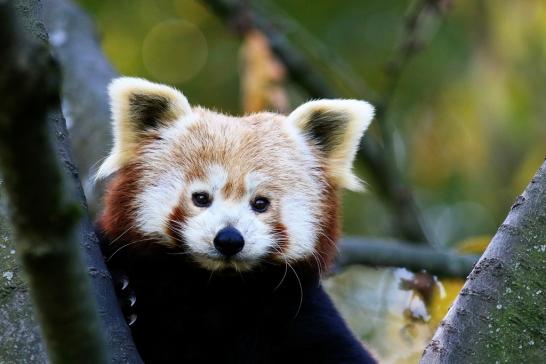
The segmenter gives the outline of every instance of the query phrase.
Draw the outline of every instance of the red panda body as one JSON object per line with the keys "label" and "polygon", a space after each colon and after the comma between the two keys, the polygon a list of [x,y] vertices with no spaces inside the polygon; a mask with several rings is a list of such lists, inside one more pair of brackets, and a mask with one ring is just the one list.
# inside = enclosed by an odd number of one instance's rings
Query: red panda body
{"label": "red panda body", "polygon": [[323,100],[306,103],[287,116],[269,113],[232,117],[189,105],[185,97],[177,90],[138,79],[121,78],[110,86],[115,140],[113,150],[99,171],[99,178],[113,174],[105,196],[105,207],[97,226],[103,236],[103,248],[112,272],[122,272],[128,279],[119,290],[128,301],[125,308],[132,316],[132,331],[138,349],[146,363],[372,363],[373,359],[351,333],[320,285],[320,275],[328,269],[334,257],[339,232],[338,215],[338,193],[343,188],[357,189],[358,181],[350,169],[361,136],[371,120],[374,111],[367,103],[353,100]]}

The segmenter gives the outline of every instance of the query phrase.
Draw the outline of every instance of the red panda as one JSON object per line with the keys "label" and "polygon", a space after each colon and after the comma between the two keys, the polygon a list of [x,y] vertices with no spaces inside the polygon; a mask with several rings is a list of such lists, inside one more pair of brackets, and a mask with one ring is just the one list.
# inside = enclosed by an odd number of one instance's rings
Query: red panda
{"label": "red panda", "polygon": [[[97,226],[103,238],[103,249],[111,271],[122,272],[128,279],[131,295],[128,310],[136,320],[131,327],[137,348],[146,363],[372,363],[373,359],[351,333],[320,285],[320,275],[328,270],[335,255],[339,229],[339,193],[343,188],[358,190],[361,184],[352,171],[352,165],[362,136],[373,118],[373,107],[362,100],[318,100],[305,103],[287,116],[266,112],[239,117],[229,116],[189,104],[185,96],[176,89],[137,78],[118,78],[109,85],[114,139],[113,149],[98,171],[98,179],[111,176],[104,199],[104,208]],[[126,281],[120,289],[122,297],[129,292]]]}

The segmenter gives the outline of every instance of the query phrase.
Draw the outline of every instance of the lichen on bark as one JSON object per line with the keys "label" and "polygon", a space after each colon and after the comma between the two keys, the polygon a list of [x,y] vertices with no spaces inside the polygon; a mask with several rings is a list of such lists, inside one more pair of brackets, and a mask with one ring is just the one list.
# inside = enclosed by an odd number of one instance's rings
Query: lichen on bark
{"label": "lichen on bark", "polygon": [[16,258],[16,248],[7,218],[7,210],[2,193],[2,179],[0,175],[0,363],[8,363],[37,364],[46,363],[47,359],[31,304],[28,289],[23,279],[21,270]]}
{"label": "lichen on bark", "polygon": [[[115,363],[140,362],[129,332],[116,300],[110,276],[106,269],[93,228],[85,214],[85,202],[80,185],[78,172],[72,160],[66,125],[59,108],[59,73],[46,42],[48,37],[40,17],[40,0],[21,0],[14,2],[17,12],[10,10],[11,3],[0,3],[0,51],[4,57],[0,68],[0,138],[0,159],[3,169],[5,186],[0,187],[9,194],[10,210],[2,209],[2,214],[11,218],[9,224],[2,218],[2,231],[13,248],[13,240],[17,241],[18,260],[0,253],[0,258],[6,258],[10,268],[1,274],[11,283],[1,288],[0,312],[7,312],[0,322],[0,337],[4,334],[8,337],[0,342],[0,363],[25,362],[39,363],[46,361],[33,312],[37,312],[42,325],[41,333],[47,338],[48,349],[54,362],[105,362],[107,350]],[[21,280],[19,265],[26,268],[25,281]],[[96,299],[100,312],[100,324],[94,307]],[[89,294],[88,281],[92,282],[93,292]],[[26,286],[32,287],[30,296]],[[35,304],[31,309],[31,295]],[[14,238],[8,228],[13,228]],[[102,335],[106,337],[103,344]]]}
{"label": "lichen on bark", "polygon": [[517,199],[486,251],[469,276],[463,288],[424,353],[421,363],[541,363],[546,357],[546,161],[522,194]]}

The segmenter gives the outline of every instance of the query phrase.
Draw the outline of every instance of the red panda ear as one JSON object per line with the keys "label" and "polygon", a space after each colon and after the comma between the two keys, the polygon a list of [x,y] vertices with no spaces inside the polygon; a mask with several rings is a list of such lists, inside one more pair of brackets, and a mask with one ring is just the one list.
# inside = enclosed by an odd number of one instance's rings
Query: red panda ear
{"label": "red panda ear", "polygon": [[314,145],[325,160],[327,172],[339,187],[355,190],[361,189],[360,180],[352,173],[352,166],[362,135],[373,119],[374,109],[370,104],[364,101],[334,99],[332,100],[318,100],[305,103],[292,112],[288,117],[288,122],[296,127],[305,137],[310,144]]}
{"label": "red panda ear", "polygon": [[123,166],[133,157],[140,138],[148,133],[169,125],[192,113],[191,108],[186,98],[180,91],[165,85],[153,83],[139,78],[121,77],[112,81],[108,88],[111,106],[114,143],[112,151],[97,172],[97,178],[102,178],[111,174]]}

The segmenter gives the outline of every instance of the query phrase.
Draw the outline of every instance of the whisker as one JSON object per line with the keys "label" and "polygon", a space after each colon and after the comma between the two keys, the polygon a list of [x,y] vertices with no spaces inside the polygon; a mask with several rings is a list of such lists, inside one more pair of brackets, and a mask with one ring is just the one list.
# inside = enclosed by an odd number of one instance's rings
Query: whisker
{"label": "whisker", "polygon": [[273,248],[281,255],[281,256],[284,260],[285,264],[285,270],[283,276],[277,286],[272,290],[275,291],[281,286],[285,279],[287,275],[288,268],[288,264],[287,259],[284,253],[283,253],[276,247]]}
{"label": "whisker", "polygon": [[191,253],[189,252],[170,252],[169,254],[169,252],[165,254],[170,255],[191,255]]}
{"label": "whisker", "polygon": [[332,245],[339,251],[339,248],[335,241],[327,235],[322,231],[319,230],[318,233],[322,236],[327,239],[328,242]]}
{"label": "whisker", "polygon": [[108,244],[109,245],[111,245],[117,241],[130,230],[137,226],[134,224],[128,228],[119,235]]}
{"label": "whisker", "polygon": [[215,272],[215,270],[211,270],[207,284],[208,285],[210,285],[212,278]]}
{"label": "whisker", "polygon": [[154,240],[156,238],[147,238],[145,239],[144,239],[126,244],[117,249],[115,252],[106,259],[106,262],[109,262],[114,256],[116,254],[123,249],[129,246],[139,243],[145,242],[150,240]]}
{"label": "whisker", "polygon": [[286,278],[288,270],[288,265],[286,261],[285,262],[285,269],[283,275],[281,279],[277,285],[274,289],[273,291],[275,291],[279,288],[280,288],[282,284]]}
{"label": "whisker", "polygon": [[300,291],[300,300],[298,308],[294,317],[295,318],[297,317],[301,309],[303,301],[303,290],[301,282],[299,277],[295,269],[287,262],[288,267],[292,270],[295,275],[299,285]]}
{"label": "whisker", "polygon": [[242,281],[242,282],[246,284],[246,282],[242,273],[237,264],[238,263],[234,263],[236,272],[238,273]]}
{"label": "whisker", "polygon": [[[315,260],[317,264],[317,266],[319,273],[319,277],[322,277],[322,273],[323,273],[321,264],[320,259],[319,259],[314,251],[312,251],[312,255]],[[320,278],[319,280],[319,285],[320,283]]]}
{"label": "whisker", "polygon": [[89,169],[89,170],[94,171],[98,169],[98,165],[103,163],[108,157],[109,156],[104,156],[95,162]]}

